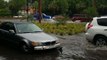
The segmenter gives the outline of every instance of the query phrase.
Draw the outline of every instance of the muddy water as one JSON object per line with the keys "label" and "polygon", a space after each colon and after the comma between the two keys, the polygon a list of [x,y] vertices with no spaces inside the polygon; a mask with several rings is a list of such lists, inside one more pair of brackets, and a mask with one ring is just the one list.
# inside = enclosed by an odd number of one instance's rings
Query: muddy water
{"label": "muddy water", "polygon": [[90,60],[107,60],[107,50],[96,50],[98,51],[91,50],[87,50],[87,59]]}
{"label": "muddy water", "polygon": [[36,51],[32,53],[26,54],[19,51],[18,49],[10,47],[2,46],[0,46],[0,60],[56,60],[59,55],[59,52],[56,50],[50,50],[40,51]]}
{"label": "muddy water", "polygon": [[100,46],[102,47],[95,46],[93,45],[88,43],[86,46],[86,51],[85,49],[86,53],[85,53],[87,57],[85,57],[89,60],[107,60],[107,46]]}
{"label": "muddy water", "polygon": [[17,48],[13,48],[4,44],[0,44],[0,60],[107,60],[106,57],[107,59],[107,49],[106,45],[105,47],[97,47],[93,45],[88,43],[85,39],[85,35],[83,33],[81,34],[70,36],[58,36],[58,38],[59,38],[61,42],[63,47],[63,50],[62,55],[59,51],[55,50],[51,50],[41,51],[36,51],[30,54],[21,53]]}

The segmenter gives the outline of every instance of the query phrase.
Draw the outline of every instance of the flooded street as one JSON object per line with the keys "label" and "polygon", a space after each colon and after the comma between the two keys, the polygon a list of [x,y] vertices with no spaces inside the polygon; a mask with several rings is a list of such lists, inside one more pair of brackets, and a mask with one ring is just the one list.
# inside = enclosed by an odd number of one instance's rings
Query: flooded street
{"label": "flooded street", "polygon": [[54,49],[53,50],[37,51],[34,52],[29,54],[22,53],[18,50],[8,46],[3,45],[5,44],[0,44],[0,60],[107,60],[106,58],[107,56],[107,51],[106,47],[107,49],[106,45],[105,47],[98,47],[94,46],[91,44],[90,44],[86,41],[84,33],[80,34],[79,34],[71,36],[57,36],[60,40],[62,44],[63,48],[63,50],[62,54],[58,51]]}

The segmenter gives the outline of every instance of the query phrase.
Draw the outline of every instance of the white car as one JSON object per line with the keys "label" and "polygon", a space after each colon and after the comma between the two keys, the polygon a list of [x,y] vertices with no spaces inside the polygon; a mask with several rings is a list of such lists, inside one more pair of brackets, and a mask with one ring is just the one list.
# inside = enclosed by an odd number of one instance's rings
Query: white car
{"label": "white car", "polygon": [[107,39],[107,16],[104,16],[100,17],[94,17],[92,21],[86,24],[86,29],[85,29],[86,31],[85,36],[86,34],[86,39],[91,42],[92,42],[96,45],[98,46],[102,45],[106,45]]}

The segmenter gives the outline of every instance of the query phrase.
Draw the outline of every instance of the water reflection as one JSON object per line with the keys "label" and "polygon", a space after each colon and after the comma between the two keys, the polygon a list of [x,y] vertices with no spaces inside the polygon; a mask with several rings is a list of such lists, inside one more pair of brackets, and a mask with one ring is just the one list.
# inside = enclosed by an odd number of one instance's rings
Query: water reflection
{"label": "water reflection", "polygon": [[8,46],[6,46],[0,45],[0,60],[56,60],[59,55],[59,52],[56,50],[52,50],[40,51],[36,51],[32,53],[28,54],[22,53],[17,50],[14,49]]}

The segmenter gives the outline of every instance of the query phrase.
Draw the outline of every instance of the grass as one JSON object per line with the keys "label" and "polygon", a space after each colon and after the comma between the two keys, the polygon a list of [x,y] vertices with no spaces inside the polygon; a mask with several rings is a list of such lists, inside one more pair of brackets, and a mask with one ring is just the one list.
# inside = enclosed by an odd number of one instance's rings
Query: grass
{"label": "grass", "polygon": [[85,24],[80,23],[76,24],[78,23],[71,23],[63,24],[59,24],[45,23],[40,23],[42,24],[35,22],[33,22],[37,25],[47,33],[51,34],[64,35],[71,35],[80,33],[84,31]]}

